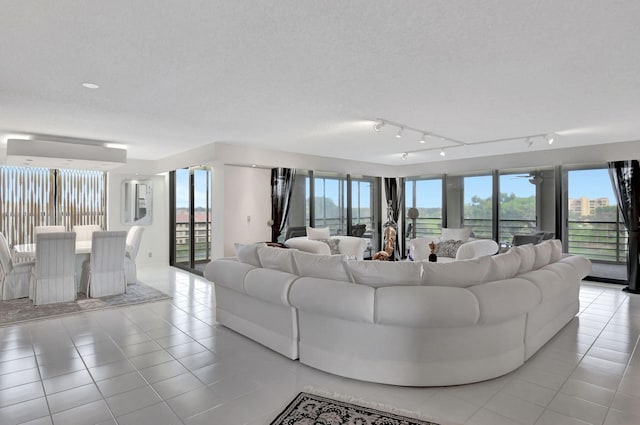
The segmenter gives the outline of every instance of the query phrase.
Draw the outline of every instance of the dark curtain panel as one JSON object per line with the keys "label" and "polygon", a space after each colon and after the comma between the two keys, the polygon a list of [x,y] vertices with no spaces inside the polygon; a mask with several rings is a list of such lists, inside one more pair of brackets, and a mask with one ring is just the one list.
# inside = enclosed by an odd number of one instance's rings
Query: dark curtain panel
{"label": "dark curtain panel", "polygon": [[640,282],[638,250],[639,246],[640,226],[639,227],[640,213],[640,166],[638,160],[629,160],[625,161],[617,161],[609,163],[609,170],[613,188],[617,198],[618,206],[628,232],[628,255],[627,264],[628,286],[624,289],[633,293],[640,293]]}
{"label": "dark curtain panel", "polygon": [[[403,199],[403,190],[402,186],[398,184],[398,178],[389,178],[385,177],[384,180],[385,194],[388,206],[390,200],[391,202],[392,217],[395,224],[396,230],[399,230],[397,225]],[[393,260],[398,260],[402,258],[402,253],[400,249],[400,236],[397,231]]]}
{"label": "dark curtain panel", "polygon": [[276,242],[285,227],[290,205],[294,176],[295,178],[295,170],[287,168],[273,168],[271,171],[271,187],[272,209],[272,242]]}

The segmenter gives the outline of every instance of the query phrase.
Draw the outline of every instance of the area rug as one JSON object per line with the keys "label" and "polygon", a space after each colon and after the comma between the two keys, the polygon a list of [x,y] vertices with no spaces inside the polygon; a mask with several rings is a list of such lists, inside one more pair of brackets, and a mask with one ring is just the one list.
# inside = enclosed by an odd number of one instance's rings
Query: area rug
{"label": "area rug", "polygon": [[68,302],[42,305],[35,307],[29,298],[0,301],[0,326],[11,325],[24,322],[49,318],[82,312],[137,304],[173,298],[168,295],[139,282],[127,286],[126,293],[117,295],[99,298],[88,298],[83,294],[78,294],[78,299],[74,302]]}
{"label": "area rug", "polygon": [[436,423],[407,417],[353,404],[348,402],[327,398],[319,395],[301,392],[270,425],[305,425],[309,424],[328,425],[344,425],[348,424],[369,425],[438,425]]}

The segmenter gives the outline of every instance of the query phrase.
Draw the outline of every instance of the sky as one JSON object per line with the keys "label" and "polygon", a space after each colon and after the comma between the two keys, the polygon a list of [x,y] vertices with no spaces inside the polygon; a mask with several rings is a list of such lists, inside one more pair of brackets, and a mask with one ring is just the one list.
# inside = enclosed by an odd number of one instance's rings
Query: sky
{"label": "sky", "polygon": [[[594,169],[592,170],[579,170],[569,171],[569,198],[578,198],[585,196],[590,199],[604,197],[608,198],[611,205],[615,205],[616,201],[607,169]],[[417,208],[436,208],[441,206],[441,180],[422,181],[417,190]],[[484,199],[491,197],[492,191],[491,176],[475,176],[465,178],[464,202],[469,204],[472,196],[478,196]],[[504,193],[514,193],[519,196],[526,197],[535,195],[535,186],[529,182],[527,178],[520,178],[513,175],[504,175],[500,180],[500,191]],[[526,175],[527,173],[515,174],[518,175]]]}
{"label": "sky", "polygon": [[[176,208],[189,208],[189,169],[180,169],[176,171]],[[209,178],[209,174],[203,170],[195,170],[194,180],[195,186],[195,207],[205,207],[206,205],[207,183]]]}

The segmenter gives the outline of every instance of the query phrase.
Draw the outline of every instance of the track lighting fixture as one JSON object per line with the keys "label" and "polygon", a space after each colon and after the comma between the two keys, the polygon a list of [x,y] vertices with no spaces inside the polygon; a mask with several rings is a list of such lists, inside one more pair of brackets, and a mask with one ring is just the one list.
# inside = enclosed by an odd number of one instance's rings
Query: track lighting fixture
{"label": "track lighting fixture", "polygon": [[436,142],[434,146],[426,147],[401,153],[401,158],[405,161],[410,153],[433,151],[440,150],[440,156],[446,156],[445,149],[484,145],[508,142],[515,142],[522,141],[529,149],[535,144],[545,139],[548,145],[554,144],[556,133],[542,133],[511,137],[479,141],[470,143],[450,138],[433,132],[392,121],[382,118],[375,118],[373,126],[374,131],[380,132],[384,126],[398,128],[395,138],[402,138],[405,131],[408,131],[420,134],[419,144],[427,144],[427,137],[429,137],[429,142]]}

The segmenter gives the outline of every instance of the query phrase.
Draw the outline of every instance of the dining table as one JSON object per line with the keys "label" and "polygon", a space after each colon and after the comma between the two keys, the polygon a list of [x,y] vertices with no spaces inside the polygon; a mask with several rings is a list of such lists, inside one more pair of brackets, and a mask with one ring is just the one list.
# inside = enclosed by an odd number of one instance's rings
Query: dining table
{"label": "dining table", "polygon": [[[75,276],[76,287],[78,291],[80,287],[83,263],[90,258],[92,240],[81,240],[76,242],[75,251],[76,255]],[[30,243],[28,244],[24,244],[14,245],[13,248],[12,259],[14,264],[27,262],[36,260],[36,243]]]}

